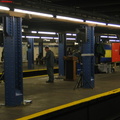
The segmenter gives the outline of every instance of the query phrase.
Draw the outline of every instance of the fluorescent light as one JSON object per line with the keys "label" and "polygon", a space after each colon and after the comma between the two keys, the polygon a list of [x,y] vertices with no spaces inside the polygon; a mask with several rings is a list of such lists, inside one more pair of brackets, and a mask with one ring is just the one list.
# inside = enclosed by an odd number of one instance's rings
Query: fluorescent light
{"label": "fluorescent light", "polygon": [[53,17],[53,15],[44,13],[37,12],[25,10],[19,9],[14,9],[15,12],[19,12],[22,13],[35,15],[48,17]]}
{"label": "fluorescent light", "polygon": [[22,32],[24,32],[24,29],[22,27]]}
{"label": "fluorescent light", "polygon": [[31,31],[31,33],[37,33],[37,31]]}
{"label": "fluorescent light", "polygon": [[120,27],[120,25],[116,24],[108,24],[108,26],[119,27]]}
{"label": "fluorescent light", "polygon": [[102,25],[106,25],[106,23],[94,21],[86,20],[86,23],[89,23]]}
{"label": "fluorescent light", "polygon": [[76,34],[68,33],[65,34],[68,36],[76,36]]}
{"label": "fluorescent light", "polygon": [[[76,40],[76,38],[66,38],[66,40]],[[58,37],[54,37],[54,39],[58,40],[59,38]]]}
{"label": "fluorescent light", "polygon": [[78,43],[76,42],[74,42],[74,45],[78,45]]}
{"label": "fluorescent light", "polygon": [[109,36],[109,38],[117,38],[117,36]]}
{"label": "fluorescent light", "polygon": [[3,26],[1,25],[0,27],[0,31],[3,31]]}
{"label": "fluorescent light", "polygon": [[117,38],[117,36],[99,36],[102,38]]}
{"label": "fluorescent light", "polygon": [[3,28],[0,28],[0,31],[3,31]]}
{"label": "fluorescent light", "polygon": [[48,32],[40,31],[37,33],[42,34],[50,34],[55,35],[57,33],[53,32]]}
{"label": "fluorescent light", "polygon": [[22,38],[25,38],[25,36],[22,36]]}
{"label": "fluorescent light", "polygon": [[58,40],[59,38],[58,37],[54,37],[54,39]]}
{"label": "fluorescent light", "polygon": [[26,38],[41,38],[38,36],[26,36]]}
{"label": "fluorescent light", "polygon": [[9,8],[4,6],[0,6],[0,10],[5,10],[9,11],[11,9]]}
{"label": "fluorescent light", "polygon": [[73,36],[76,36],[76,34],[73,34]]}
{"label": "fluorescent light", "polygon": [[66,40],[76,40],[76,38],[66,38]]}
{"label": "fluorescent light", "polygon": [[69,33],[66,33],[67,36],[71,36],[73,34]]}
{"label": "fluorescent light", "polygon": [[53,37],[41,37],[41,39],[53,39]]}
{"label": "fluorescent light", "polygon": [[111,42],[120,42],[120,40],[108,40]]}
{"label": "fluorescent light", "polygon": [[108,38],[108,36],[99,36],[102,38]]}
{"label": "fluorescent light", "polygon": [[73,21],[80,22],[85,22],[81,19],[79,19],[70,17],[60,16],[56,16],[56,18],[61,19]]}

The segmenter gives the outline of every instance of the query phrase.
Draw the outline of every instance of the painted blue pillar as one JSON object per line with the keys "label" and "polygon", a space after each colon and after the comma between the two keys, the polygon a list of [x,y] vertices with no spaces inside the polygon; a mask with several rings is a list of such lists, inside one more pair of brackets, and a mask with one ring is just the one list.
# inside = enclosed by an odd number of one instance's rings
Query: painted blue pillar
{"label": "painted blue pillar", "polygon": [[59,50],[58,48],[59,52],[58,50],[59,56],[59,74],[60,76],[64,76],[65,74],[65,63],[63,57],[66,56],[66,34],[61,33],[60,35],[59,33]]}
{"label": "painted blue pillar", "polygon": [[8,106],[18,106],[22,104],[23,102],[23,80],[22,63],[22,30],[22,20],[21,18],[13,17],[5,17],[3,18],[4,30],[4,67],[5,91],[5,105]]}
{"label": "painted blue pillar", "polygon": [[32,38],[28,38],[28,69],[33,69],[34,67],[34,39]]}
{"label": "painted blue pillar", "polygon": [[83,87],[86,88],[94,88],[94,61],[95,63],[94,58],[94,27],[90,26],[87,26],[86,29],[87,41],[83,43],[82,48],[82,55],[83,71]]}

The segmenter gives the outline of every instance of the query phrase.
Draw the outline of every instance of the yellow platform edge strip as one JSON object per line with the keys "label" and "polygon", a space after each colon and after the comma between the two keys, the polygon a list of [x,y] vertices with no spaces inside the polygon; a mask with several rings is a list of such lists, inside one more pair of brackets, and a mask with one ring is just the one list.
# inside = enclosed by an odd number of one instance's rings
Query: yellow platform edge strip
{"label": "yellow platform edge strip", "polygon": [[[27,70],[26,70],[22,72],[28,72],[35,71],[39,71],[48,70],[45,68],[43,69],[39,69]],[[58,69],[58,67],[54,67],[54,69]]]}
{"label": "yellow platform edge strip", "polygon": [[[46,68],[44,69],[38,69],[28,70],[22,71],[25,72],[30,72],[35,71],[39,71],[48,70]],[[53,68],[56,69],[58,69],[58,67]],[[2,74],[1,72],[0,75]]]}
{"label": "yellow platform edge strip", "polygon": [[39,112],[38,112],[34,114],[29,115],[21,118],[15,119],[18,120],[27,120],[37,117],[50,113],[63,109],[69,107],[80,104],[86,102],[99,98],[110,95],[115,94],[120,92],[120,88],[119,88],[106,92],[99,94],[89,97],[79,100],[69,103],[59,106],[49,109]]}
{"label": "yellow platform edge strip", "polygon": [[[23,79],[36,78],[40,77],[44,77],[48,76],[46,73],[45,75],[41,75],[28,77],[24,77]],[[58,73],[53,74],[56,75],[58,75]]]}

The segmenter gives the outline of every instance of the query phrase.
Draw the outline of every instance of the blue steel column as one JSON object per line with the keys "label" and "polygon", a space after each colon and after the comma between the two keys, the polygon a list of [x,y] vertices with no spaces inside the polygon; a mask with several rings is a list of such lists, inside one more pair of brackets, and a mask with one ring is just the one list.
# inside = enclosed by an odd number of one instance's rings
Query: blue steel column
{"label": "blue steel column", "polygon": [[83,87],[86,88],[94,88],[94,27],[90,26],[88,26],[86,27],[87,35],[87,40],[84,44],[83,42],[82,49],[82,56],[83,70]]}
{"label": "blue steel column", "polygon": [[65,63],[63,57],[66,56],[66,34],[59,34],[59,52],[58,50],[59,54],[59,74],[60,76],[64,76],[65,74]]}
{"label": "blue steel column", "polygon": [[34,67],[34,39],[32,38],[28,38],[28,69],[33,69]]}
{"label": "blue steel column", "polygon": [[22,20],[21,18],[13,17],[4,17],[3,20],[4,20],[3,25],[4,23],[4,64],[5,82],[5,105],[8,106],[17,106],[22,104],[23,102],[23,82],[22,65],[22,32]]}

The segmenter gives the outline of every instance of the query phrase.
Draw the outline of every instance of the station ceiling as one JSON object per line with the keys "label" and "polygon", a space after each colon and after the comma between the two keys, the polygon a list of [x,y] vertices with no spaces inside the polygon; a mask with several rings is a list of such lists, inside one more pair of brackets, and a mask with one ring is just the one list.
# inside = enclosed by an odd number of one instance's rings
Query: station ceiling
{"label": "station ceiling", "polygon": [[73,8],[77,10],[81,10],[96,14],[99,14],[104,16],[108,16],[119,21],[120,23],[120,11],[119,7],[120,5],[120,1],[115,1],[117,0],[112,1],[104,0],[98,0],[100,1],[96,0],[97,1],[89,0],[40,0],[44,2],[44,3],[48,3],[57,5],[61,5],[61,6]]}
{"label": "station ceiling", "polygon": [[[14,8],[25,9],[33,11],[38,11],[50,13],[56,16],[57,15],[61,15],[75,17],[83,19],[87,19],[90,20],[103,22],[116,24],[120,24],[120,11],[119,7],[120,5],[120,1],[108,1],[102,0],[98,1],[82,0],[12,0],[14,1],[12,5],[8,5],[11,9],[12,10]],[[66,32],[75,32],[77,27],[78,28],[81,27],[82,24],[77,23],[73,22],[59,21],[57,21],[53,19],[45,19],[33,18],[29,18],[29,16],[25,16],[27,17],[23,19],[23,25],[27,25],[29,31],[34,30],[36,30],[41,31],[39,30],[47,31]],[[120,29],[116,28],[115,28],[96,26],[95,29],[95,33],[100,34],[120,34]]]}

